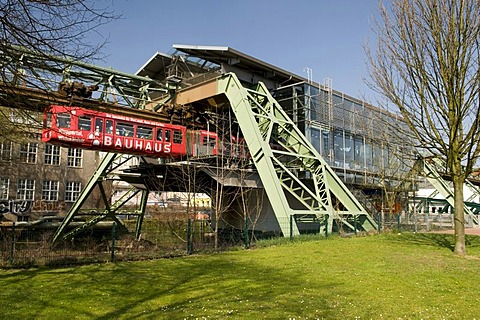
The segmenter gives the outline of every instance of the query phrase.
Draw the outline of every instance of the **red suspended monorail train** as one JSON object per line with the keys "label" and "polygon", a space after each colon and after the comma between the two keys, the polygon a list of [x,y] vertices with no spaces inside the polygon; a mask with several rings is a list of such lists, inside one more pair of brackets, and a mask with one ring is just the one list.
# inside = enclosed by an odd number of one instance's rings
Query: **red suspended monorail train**
{"label": "red suspended monorail train", "polygon": [[93,110],[77,107],[52,105],[44,113],[42,136],[42,141],[44,142],[72,147],[138,155],[144,156],[181,158],[185,156],[197,156],[218,155],[218,137],[216,133],[203,130],[188,130],[184,126],[159,122]]}

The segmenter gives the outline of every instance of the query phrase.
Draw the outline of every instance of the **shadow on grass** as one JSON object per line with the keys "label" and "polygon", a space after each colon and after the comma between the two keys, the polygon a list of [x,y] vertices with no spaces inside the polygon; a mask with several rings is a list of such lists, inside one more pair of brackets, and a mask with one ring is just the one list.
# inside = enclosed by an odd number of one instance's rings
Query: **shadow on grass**
{"label": "shadow on grass", "polygon": [[[389,241],[401,243],[405,244],[409,244],[433,246],[448,249],[453,252],[454,248],[454,235],[450,234],[430,233],[403,233],[400,235],[393,234],[386,236]],[[480,236],[466,235],[466,246],[471,248],[476,247],[480,247]]]}
{"label": "shadow on grass", "polygon": [[[294,271],[300,268],[299,262],[278,255],[260,258],[251,258],[249,255],[234,256],[227,254],[141,262],[95,265],[71,268],[48,270],[43,269],[17,271],[0,278],[0,285],[10,291],[7,295],[15,304],[15,310],[29,310],[32,314],[41,313],[44,318],[61,318],[75,315],[81,318],[110,319],[189,319],[202,318],[223,319],[298,318],[302,317],[315,318],[339,318],[342,314],[335,307],[337,303],[335,296],[354,296],[352,292],[344,292],[343,284],[327,278],[321,278],[311,287],[305,287],[303,273]],[[0,305],[0,309],[9,310],[5,315],[14,318],[21,315],[7,306],[9,301],[2,301]],[[336,295],[332,294],[333,287]]]}

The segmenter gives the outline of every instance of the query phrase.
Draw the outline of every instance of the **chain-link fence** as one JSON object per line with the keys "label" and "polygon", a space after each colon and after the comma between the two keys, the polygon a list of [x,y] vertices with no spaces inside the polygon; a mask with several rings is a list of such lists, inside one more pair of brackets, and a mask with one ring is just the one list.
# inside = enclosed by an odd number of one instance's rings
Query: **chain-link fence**
{"label": "chain-link fence", "polygon": [[[53,234],[55,230],[49,231],[26,228],[13,224],[7,227],[0,227],[0,268],[20,268],[38,266],[54,266],[125,260],[136,260],[180,256],[195,253],[209,252],[226,250],[234,246],[248,246],[258,236],[251,232],[233,229],[222,229],[215,231],[208,220],[196,220],[192,219],[184,220],[174,219],[167,221],[145,219],[138,239],[130,232],[125,232],[125,228],[112,224],[109,230],[92,230],[71,239],[52,244]],[[125,224],[129,230],[134,229],[135,221],[126,220]]]}
{"label": "chain-link fence", "polygon": [[[183,219],[162,220],[158,219],[145,219],[138,240],[133,234],[114,224],[110,228],[99,231],[94,229],[71,239],[52,244],[54,230],[48,231],[31,229],[14,225],[0,227],[0,268],[22,268],[38,266],[58,266],[127,260],[138,260],[180,256],[195,253],[204,253],[227,250],[233,247],[246,247],[255,246],[256,240],[268,238],[283,237],[282,232],[270,232],[263,230],[254,230],[246,223],[244,229],[214,229],[209,220]],[[377,232],[402,231],[425,232],[453,228],[453,214],[402,214],[379,214],[373,217],[378,224]],[[286,237],[295,238],[295,232],[300,230],[300,234],[317,234],[323,237],[330,236],[329,232],[341,235],[349,234],[353,235],[363,231],[359,230],[345,230],[337,222],[329,229],[326,219],[304,218],[293,217],[277,221],[283,230],[290,230]],[[123,221],[129,231],[134,229],[135,221]],[[466,227],[476,226],[470,217],[466,215]],[[356,223],[350,223],[356,227]]]}
{"label": "chain-link fence", "polygon": [[[374,217],[379,226],[379,231],[386,231],[390,230],[418,232],[427,232],[445,230],[450,230],[454,228],[454,217],[452,213],[412,213],[390,214],[379,214]],[[465,215],[465,227],[470,228],[479,227],[476,222],[476,218],[469,215]]]}

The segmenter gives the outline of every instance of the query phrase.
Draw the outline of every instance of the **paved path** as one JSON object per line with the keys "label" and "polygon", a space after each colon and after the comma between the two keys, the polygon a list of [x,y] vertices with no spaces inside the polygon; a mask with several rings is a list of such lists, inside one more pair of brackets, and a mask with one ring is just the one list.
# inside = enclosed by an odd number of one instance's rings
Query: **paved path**
{"label": "paved path", "polygon": [[[480,228],[465,228],[465,234],[470,235],[479,235],[480,237]],[[452,230],[448,230],[436,231],[434,233],[454,234],[453,228]]]}

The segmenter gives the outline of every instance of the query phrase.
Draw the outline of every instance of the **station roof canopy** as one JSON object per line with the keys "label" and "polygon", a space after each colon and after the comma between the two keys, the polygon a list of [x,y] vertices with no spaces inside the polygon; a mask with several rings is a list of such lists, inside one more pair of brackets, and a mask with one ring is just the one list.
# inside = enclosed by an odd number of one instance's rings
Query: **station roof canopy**
{"label": "station roof canopy", "polygon": [[276,82],[279,84],[286,85],[306,81],[307,79],[258,59],[236,50],[229,47],[219,46],[206,46],[188,45],[174,44],[172,48],[189,55],[195,57],[220,65],[226,72],[230,71],[228,66],[253,74],[259,75],[265,78]]}

